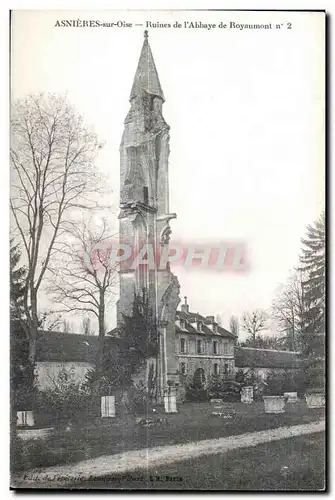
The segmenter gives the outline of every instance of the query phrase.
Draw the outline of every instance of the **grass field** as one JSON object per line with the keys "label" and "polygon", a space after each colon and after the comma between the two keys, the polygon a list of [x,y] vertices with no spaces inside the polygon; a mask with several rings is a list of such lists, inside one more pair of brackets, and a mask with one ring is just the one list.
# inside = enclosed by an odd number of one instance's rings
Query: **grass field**
{"label": "grass field", "polygon": [[325,440],[324,433],[303,436],[286,439],[226,453],[219,455],[215,455],[174,463],[168,466],[150,469],[144,473],[135,471],[121,477],[113,476],[101,478],[97,478],[93,481],[71,485],[76,488],[115,489],[186,490],[219,490],[290,491],[319,491],[325,489]]}
{"label": "grass field", "polygon": [[149,428],[137,424],[135,418],[127,416],[106,422],[99,420],[94,424],[78,426],[68,430],[55,430],[53,434],[45,440],[20,441],[15,470],[23,470],[75,462],[103,455],[109,455],[125,451],[157,446],[177,444],[233,435],[274,428],[286,425],[295,425],[318,420],[324,414],[323,410],[307,408],[306,403],[303,401],[287,406],[287,413],[275,415],[265,414],[262,402],[249,405],[235,403],[227,405],[236,411],[236,417],[231,420],[226,420],[212,416],[213,409],[208,403],[190,404],[181,405],[178,414],[165,415],[159,408],[155,414],[151,414],[155,419],[161,418],[165,421]]}

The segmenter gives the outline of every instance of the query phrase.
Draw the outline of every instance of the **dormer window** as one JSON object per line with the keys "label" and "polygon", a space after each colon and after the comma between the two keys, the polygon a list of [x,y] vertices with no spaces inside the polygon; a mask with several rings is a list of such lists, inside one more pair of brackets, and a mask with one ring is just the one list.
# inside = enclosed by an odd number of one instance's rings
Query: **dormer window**
{"label": "dormer window", "polygon": [[185,320],[180,320],[180,328],[183,330],[187,329],[185,328],[186,326]]}
{"label": "dormer window", "polygon": [[202,323],[200,322],[199,321],[197,327],[198,325],[198,331],[201,332],[203,331],[202,327]]}
{"label": "dormer window", "polygon": [[218,332],[217,325],[215,324],[213,324],[213,333],[217,333]]}

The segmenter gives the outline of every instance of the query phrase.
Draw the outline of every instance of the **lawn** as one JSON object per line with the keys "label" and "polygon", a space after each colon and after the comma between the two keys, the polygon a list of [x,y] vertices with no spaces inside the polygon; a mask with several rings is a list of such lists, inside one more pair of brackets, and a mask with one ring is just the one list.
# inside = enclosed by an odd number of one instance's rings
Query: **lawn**
{"label": "lawn", "polygon": [[226,453],[221,455],[213,455],[171,464],[166,466],[148,470],[144,473],[135,471],[121,477],[115,476],[96,478],[92,481],[71,485],[75,488],[114,489],[189,490],[226,490],[285,491],[319,491],[325,489],[325,438],[324,433],[310,435],[286,439]]}
{"label": "lawn", "polygon": [[144,427],[136,422],[135,418],[130,415],[104,422],[100,419],[93,423],[74,427],[69,430],[61,429],[56,430],[45,440],[21,441],[18,449],[22,451],[21,460],[17,459],[15,463],[15,470],[23,470],[75,462],[103,455],[108,455],[141,448],[184,443],[257,431],[288,425],[295,425],[319,420],[325,412],[321,409],[308,409],[304,400],[295,404],[287,405],[287,413],[275,415],[265,414],[262,403],[254,403],[250,405],[239,403],[225,404],[236,411],[235,419],[227,420],[212,416],[213,408],[207,403],[198,403],[180,405],[178,414],[164,414],[161,408],[149,416],[156,420],[160,419],[164,421],[152,427]]}

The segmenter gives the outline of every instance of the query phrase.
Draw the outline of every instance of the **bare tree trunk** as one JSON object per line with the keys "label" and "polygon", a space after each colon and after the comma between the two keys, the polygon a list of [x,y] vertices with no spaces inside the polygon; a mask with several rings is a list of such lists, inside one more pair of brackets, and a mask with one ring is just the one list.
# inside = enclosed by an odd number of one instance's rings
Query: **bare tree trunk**
{"label": "bare tree trunk", "polygon": [[104,346],[105,328],[105,302],[104,293],[101,289],[100,291],[99,298],[100,299],[99,310],[99,316],[98,320],[99,326],[99,341],[98,354],[97,367],[97,371],[100,372],[103,370]]}

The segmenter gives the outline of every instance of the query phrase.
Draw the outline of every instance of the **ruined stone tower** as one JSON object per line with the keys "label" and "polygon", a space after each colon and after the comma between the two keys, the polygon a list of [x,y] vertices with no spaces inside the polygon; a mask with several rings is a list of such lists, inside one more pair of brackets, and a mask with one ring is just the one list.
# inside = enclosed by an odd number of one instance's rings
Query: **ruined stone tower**
{"label": "ruined stone tower", "polygon": [[[130,245],[136,252],[146,244],[161,252],[168,247],[171,230],[169,221],[177,216],[169,211],[169,188],[168,169],[169,147],[169,127],[163,118],[162,109],[165,100],[148,40],[148,35],[145,31],[143,45],[130,95],[130,108],[124,123],[124,131],[120,147],[120,207],[119,224],[120,242]],[[157,261],[153,269],[148,266],[135,266],[123,265],[120,269],[120,296],[118,304],[118,324],[122,319],[122,313],[131,314],[135,295],[146,296],[158,327],[159,351],[156,368],[160,396],[162,397],[168,381],[176,381],[175,330],[175,314],[179,300],[179,284],[177,279],[171,272],[168,265],[160,270]]]}

